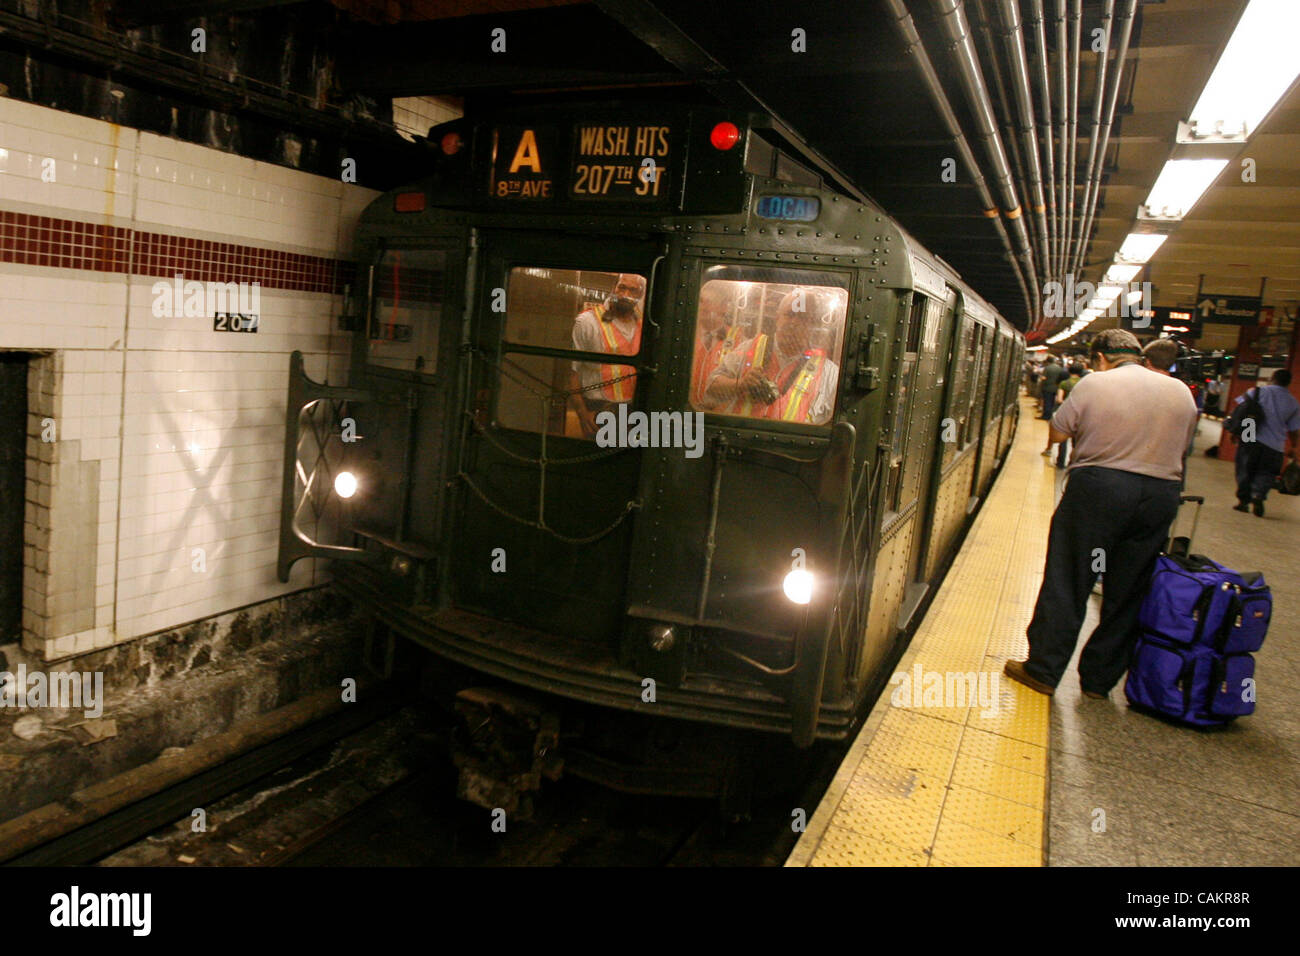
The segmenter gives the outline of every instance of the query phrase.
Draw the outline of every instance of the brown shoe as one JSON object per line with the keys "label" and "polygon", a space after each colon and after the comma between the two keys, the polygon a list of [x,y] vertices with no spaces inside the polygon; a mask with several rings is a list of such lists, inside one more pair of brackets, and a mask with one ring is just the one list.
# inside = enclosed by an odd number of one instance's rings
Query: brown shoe
{"label": "brown shoe", "polygon": [[1054,687],[1036,679],[1027,673],[1024,666],[1025,662],[1008,660],[1004,667],[1004,674],[1013,680],[1050,697],[1054,695]]}

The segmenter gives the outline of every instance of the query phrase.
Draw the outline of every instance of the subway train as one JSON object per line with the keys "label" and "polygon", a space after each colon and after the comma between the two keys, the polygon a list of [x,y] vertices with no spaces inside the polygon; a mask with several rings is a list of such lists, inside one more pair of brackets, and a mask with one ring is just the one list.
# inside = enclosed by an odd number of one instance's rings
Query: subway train
{"label": "subway train", "polygon": [[368,656],[386,674],[407,640],[428,649],[459,676],[449,691],[466,727],[457,754],[463,795],[486,806],[515,806],[543,778],[571,772],[624,790],[714,796],[731,790],[749,762],[851,736],[879,693],[996,474],[1016,430],[1024,336],[821,157],[771,118],[697,104],[553,102],[487,108],[429,131],[430,176],[374,200],[356,231],[356,280],[343,319],[353,336],[346,385],[320,385],[295,353],[290,371],[279,570],[282,581],[298,558],[330,558],[333,579],[373,620]]}

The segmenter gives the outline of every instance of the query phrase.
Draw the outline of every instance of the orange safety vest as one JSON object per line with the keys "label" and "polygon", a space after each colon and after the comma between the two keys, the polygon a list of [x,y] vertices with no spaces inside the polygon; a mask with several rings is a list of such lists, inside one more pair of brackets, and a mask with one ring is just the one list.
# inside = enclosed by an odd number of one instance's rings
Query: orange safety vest
{"label": "orange safety vest", "polygon": [[[600,365],[599,372],[602,385],[600,393],[606,400],[615,403],[629,402],[635,389],[635,378],[621,378],[625,376],[635,376],[635,367],[623,365]],[[636,355],[639,351],[641,332],[641,326],[639,321],[631,337],[626,338],[617,330],[613,321],[606,322],[602,319],[606,310],[604,306],[597,306],[592,310],[606,347],[605,351],[625,355]]]}
{"label": "orange safety vest", "polygon": [[[736,375],[736,380],[740,381],[751,368],[763,369],[769,357],[767,353],[767,334],[760,333],[749,342]],[[742,391],[718,411],[725,414],[753,417],[762,417],[765,413],[761,411],[755,414],[756,402],[746,392]]]}
{"label": "orange safety vest", "polygon": [[777,420],[799,423],[808,423],[810,409],[819,392],[827,365],[827,359],[824,349],[808,350],[784,367],[778,375],[777,382],[784,381],[787,375],[795,375],[794,381],[767,409],[767,417]]}
{"label": "orange safety vest", "polygon": [[735,347],[736,326],[731,326],[724,337],[716,341],[707,348],[697,345],[695,352],[695,359],[691,393],[692,402],[698,404],[704,397],[709,380],[719,364],[723,355]]}

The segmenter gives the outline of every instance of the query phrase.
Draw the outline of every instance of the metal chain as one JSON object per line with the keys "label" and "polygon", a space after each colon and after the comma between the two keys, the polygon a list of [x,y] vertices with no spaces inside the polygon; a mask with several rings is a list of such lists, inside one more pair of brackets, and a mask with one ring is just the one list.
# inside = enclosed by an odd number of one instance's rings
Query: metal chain
{"label": "metal chain", "polygon": [[[597,390],[616,383],[637,378],[639,372],[634,369],[631,373],[608,379],[602,379],[593,384],[573,389],[558,389],[542,383],[543,389],[532,388],[526,382],[511,376],[512,381],[541,398],[548,400],[554,404],[561,404],[571,396]],[[486,364],[503,375],[510,375],[503,365],[495,361],[482,349],[471,346],[467,349]],[[541,381],[514,362],[508,362],[515,368],[537,381]]]}
{"label": "metal chain", "polygon": [[[592,535],[581,537],[562,535],[545,523],[545,492],[546,466],[550,464],[565,465],[599,460],[613,456],[628,449],[619,447],[586,455],[549,460],[546,453],[548,432],[544,427],[541,433],[541,457],[532,458],[509,449],[489,433],[468,409],[464,413],[478,433],[496,449],[510,458],[537,466],[539,471],[538,521],[527,519],[509,511],[490,499],[463,470],[456,474],[483,503],[508,520],[543,531],[564,542],[575,545],[589,544],[606,536],[616,529],[633,510],[641,507],[640,501],[630,499],[613,523]],[[548,415],[547,406],[567,404],[569,396],[599,389],[613,383],[636,377],[636,372],[575,389],[558,391],[516,363],[509,363],[519,372],[540,384],[543,388],[535,388],[491,358],[481,349],[469,345],[465,350],[477,355],[481,361],[538,398],[542,405],[544,423]]]}
{"label": "metal chain", "polygon": [[629,500],[620,514],[609,526],[594,534],[583,537],[573,537],[564,535],[551,528],[544,523],[521,517],[512,513],[493,501],[480,489],[476,486],[468,474],[462,471],[455,476],[462,480],[482,502],[502,516],[517,523],[543,531],[566,543],[580,545],[591,543],[604,537],[616,529],[632,511],[641,508],[641,502],[637,500]]}
{"label": "metal chain", "polygon": [[560,458],[533,458],[519,453],[505,446],[483,425],[475,417],[470,411],[462,413],[469,419],[475,429],[486,441],[503,454],[511,458],[528,464],[539,465],[551,464],[560,465],[575,463],[583,463],[607,458],[629,450],[629,447],[616,447],[585,455]]}

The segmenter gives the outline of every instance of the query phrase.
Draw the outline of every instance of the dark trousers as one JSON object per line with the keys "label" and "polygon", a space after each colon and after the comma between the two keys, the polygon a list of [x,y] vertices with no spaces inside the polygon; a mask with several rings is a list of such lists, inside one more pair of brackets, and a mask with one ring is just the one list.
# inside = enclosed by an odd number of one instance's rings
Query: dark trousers
{"label": "dark trousers", "polygon": [[1041,393],[1043,411],[1042,418],[1045,420],[1050,420],[1054,412],[1056,405],[1056,390],[1054,389],[1048,393]]}
{"label": "dark trousers", "polygon": [[1263,501],[1280,473],[1284,462],[1284,453],[1260,442],[1239,442],[1236,447],[1235,466],[1238,499],[1243,502],[1254,500]]}
{"label": "dark trousers", "polygon": [[1033,618],[1027,630],[1030,653],[1025,669],[1035,678],[1055,687],[1068,667],[1086,611],[1086,603],[1098,572],[1105,574],[1100,622],[1090,636],[1079,660],[1080,684],[1087,690],[1106,693],[1126,671],[1137,628],[1137,616],[1155,559],[1164,546],[1179,505],[1179,483],[1113,469],[1086,467],[1073,469],[1052,520],[1044,575]]}

